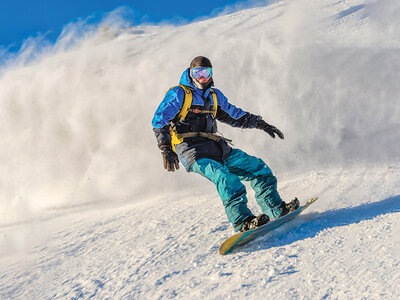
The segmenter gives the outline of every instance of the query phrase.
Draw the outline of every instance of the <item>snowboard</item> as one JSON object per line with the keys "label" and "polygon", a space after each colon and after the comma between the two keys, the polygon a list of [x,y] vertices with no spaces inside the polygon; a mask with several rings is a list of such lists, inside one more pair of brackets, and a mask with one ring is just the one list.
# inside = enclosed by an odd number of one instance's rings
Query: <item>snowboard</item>
{"label": "snowboard", "polygon": [[248,243],[265,234],[279,227],[285,223],[289,222],[301,213],[313,203],[318,199],[318,197],[314,197],[301,206],[296,210],[280,218],[274,220],[262,226],[255,229],[243,232],[238,233],[228,238],[223,242],[219,248],[219,253],[222,255],[228,254],[233,250]]}

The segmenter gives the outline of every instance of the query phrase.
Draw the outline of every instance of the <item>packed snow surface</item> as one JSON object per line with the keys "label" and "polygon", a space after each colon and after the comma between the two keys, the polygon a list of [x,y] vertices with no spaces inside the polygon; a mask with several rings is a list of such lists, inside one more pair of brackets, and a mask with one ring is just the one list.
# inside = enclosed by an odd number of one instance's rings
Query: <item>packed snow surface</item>
{"label": "packed snow surface", "polygon": [[[198,21],[182,26],[162,25],[128,27],[112,13],[99,28],[77,23],[69,24],[54,46],[29,39],[20,53],[3,61],[0,71],[0,299],[241,299],[259,297],[291,299],[400,299],[400,124],[400,2],[393,0],[370,1],[356,0],[296,0],[292,1],[271,1],[266,5]],[[193,56],[204,55],[213,61],[215,83],[234,105],[261,116],[284,132],[285,140],[272,139],[262,131],[233,128],[220,124],[220,132],[234,140],[235,147],[264,159],[277,176],[280,195],[287,201],[296,196],[303,202],[316,195],[320,199],[295,220],[227,256],[218,255],[219,244],[233,232],[214,186],[202,177],[183,171],[165,173],[152,131],[151,118],[165,92],[175,84]],[[248,184],[249,207],[257,214],[259,210]]]}

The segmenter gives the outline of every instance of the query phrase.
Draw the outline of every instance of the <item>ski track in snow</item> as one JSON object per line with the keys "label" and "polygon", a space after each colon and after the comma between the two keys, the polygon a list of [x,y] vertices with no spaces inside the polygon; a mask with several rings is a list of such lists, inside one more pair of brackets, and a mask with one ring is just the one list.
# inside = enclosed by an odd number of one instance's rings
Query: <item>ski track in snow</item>
{"label": "ski track in snow", "polygon": [[[0,153],[2,165],[0,199],[0,299],[248,299],[265,297],[283,299],[400,299],[400,196],[398,70],[400,37],[397,30],[399,5],[396,1],[329,0],[275,1],[265,7],[255,8],[183,26],[140,26],[121,31],[106,27],[74,47],[63,49],[64,38],[36,62],[24,65],[26,53],[22,53],[10,67],[0,70],[0,115],[5,120],[0,130]],[[215,60],[215,78],[234,103],[252,112],[257,112],[284,130],[286,139],[282,141],[268,139],[259,132],[221,127],[239,148],[267,160],[278,179],[279,191],[286,202],[296,196],[303,202],[316,195],[320,199],[296,219],[227,256],[218,255],[218,247],[225,238],[233,234],[214,186],[193,174],[164,172],[150,127],[150,119],[165,90],[186,67],[184,60],[202,47]],[[247,183],[249,206],[255,214],[259,213],[251,188]],[[218,46],[208,41],[220,40]]]}

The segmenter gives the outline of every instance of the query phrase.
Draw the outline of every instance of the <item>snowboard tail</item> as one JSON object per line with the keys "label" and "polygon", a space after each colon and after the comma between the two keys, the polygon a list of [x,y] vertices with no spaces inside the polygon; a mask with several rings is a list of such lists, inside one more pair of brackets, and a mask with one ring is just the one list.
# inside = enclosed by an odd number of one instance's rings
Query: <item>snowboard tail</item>
{"label": "snowboard tail", "polygon": [[230,253],[234,249],[246,244],[267,233],[273,230],[290,221],[301,213],[313,203],[318,199],[318,197],[314,197],[301,206],[296,210],[280,218],[274,220],[262,226],[255,229],[243,232],[238,233],[228,238],[223,242],[219,248],[219,254],[224,255]]}

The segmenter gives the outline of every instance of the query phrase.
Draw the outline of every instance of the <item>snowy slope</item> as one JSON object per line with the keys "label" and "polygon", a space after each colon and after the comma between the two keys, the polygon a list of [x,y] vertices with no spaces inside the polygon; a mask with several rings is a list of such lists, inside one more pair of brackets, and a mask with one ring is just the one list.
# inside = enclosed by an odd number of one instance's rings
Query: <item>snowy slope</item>
{"label": "snowy slope", "polygon": [[[110,210],[91,209],[45,220],[30,226],[20,237],[30,241],[32,248],[23,256],[7,255],[1,260],[2,270],[0,290],[2,299],[91,299],[170,299],[220,299],[224,297],[236,299],[257,296],[310,299],[396,299],[399,295],[399,260],[400,196],[385,198],[395,187],[390,184],[384,187],[386,182],[393,180],[398,186],[400,179],[398,168],[378,168],[371,170],[325,170],[321,172],[312,172],[282,183],[281,188],[284,195],[294,186],[304,186],[308,195],[314,191],[320,196],[319,202],[301,217],[232,255],[222,257],[218,253],[218,246],[232,231],[224,216],[222,206],[215,194],[207,196],[200,192],[124,206]],[[356,186],[363,190],[373,185],[380,193],[366,198],[353,192]],[[30,234],[39,232],[42,238],[40,242],[30,240]],[[15,227],[2,231],[15,235],[21,227]],[[160,204],[164,206],[160,215]]]}
{"label": "snowy slope", "polygon": [[[0,159],[2,164],[0,198],[0,299],[195,299],[246,298],[263,296],[302,299],[395,299],[400,297],[400,135],[399,70],[400,65],[399,4],[395,1],[319,1],[282,1],[183,26],[140,26],[123,29],[112,15],[99,30],[70,23],[57,43],[36,53],[38,45],[26,45],[26,50],[0,70]],[[221,125],[220,131],[246,152],[262,157],[272,168],[279,181],[279,191],[284,199],[298,197],[304,201],[316,194],[320,198],[304,215],[234,254],[222,258],[217,251],[219,244],[232,233],[216,191],[206,179],[181,171],[171,174],[164,171],[151,129],[151,118],[165,91],[176,82],[194,55],[206,55],[213,60],[216,85],[238,106],[261,115],[285,133],[285,141],[273,140],[260,131],[236,129]],[[249,185],[249,207],[259,213]]]}

